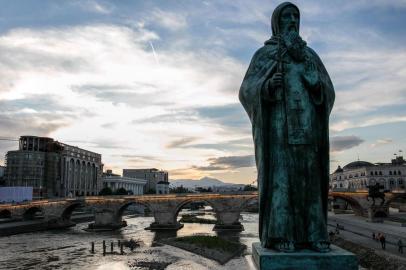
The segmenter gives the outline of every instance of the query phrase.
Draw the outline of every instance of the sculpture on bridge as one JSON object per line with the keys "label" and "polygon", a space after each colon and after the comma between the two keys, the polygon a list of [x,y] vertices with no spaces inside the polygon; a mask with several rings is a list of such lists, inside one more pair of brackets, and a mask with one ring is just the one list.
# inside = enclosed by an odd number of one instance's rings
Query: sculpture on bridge
{"label": "sculpture on bridge", "polygon": [[381,199],[381,203],[380,206],[383,206],[385,202],[385,193],[380,191],[380,189],[382,189],[385,187],[376,182],[375,185],[368,185],[368,191],[367,200],[369,201],[368,197],[372,199],[372,205],[370,206],[375,206],[375,200],[376,198],[380,198]]}
{"label": "sculpture on bridge", "polygon": [[333,86],[329,76],[319,57],[302,39],[299,34],[300,13],[298,7],[286,1],[276,8],[272,16],[272,36],[254,55],[241,86],[239,93],[239,98],[251,121],[258,175],[259,197],[259,233],[262,247],[288,252],[304,248],[310,248],[319,252],[326,252],[330,250],[326,225],[329,178],[329,116],[333,106],[335,96]]}

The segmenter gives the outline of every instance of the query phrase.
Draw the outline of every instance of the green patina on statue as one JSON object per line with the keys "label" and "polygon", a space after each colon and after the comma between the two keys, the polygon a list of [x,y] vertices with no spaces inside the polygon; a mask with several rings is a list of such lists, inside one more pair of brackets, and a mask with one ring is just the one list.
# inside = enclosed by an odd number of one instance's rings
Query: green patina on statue
{"label": "green patina on statue", "polygon": [[272,16],[272,36],[254,55],[240,89],[239,98],[251,120],[258,174],[259,196],[259,233],[262,247],[288,252],[308,248],[321,252],[330,251],[327,230],[327,206],[329,179],[329,138],[328,134],[329,116],[333,106],[335,96],[333,86],[328,74],[319,57],[299,36],[299,26],[300,16],[299,9],[293,3],[285,2],[277,7]]}

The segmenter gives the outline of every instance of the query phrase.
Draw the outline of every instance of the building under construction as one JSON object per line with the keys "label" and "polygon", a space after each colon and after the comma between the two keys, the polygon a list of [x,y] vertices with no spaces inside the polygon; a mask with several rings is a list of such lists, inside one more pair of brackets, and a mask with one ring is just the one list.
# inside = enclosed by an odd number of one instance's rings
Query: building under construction
{"label": "building under construction", "polygon": [[96,153],[56,141],[52,138],[31,136],[21,136],[19,142],[19,149],[15,151],[9,151],[6,155],[6,169],[5,173],[6,185],[11,186],[33,186],[33,199],[58,197],[81,196],[86,196],[97,195],[102,186],[102,179],[103,165],[101,161],[101,154]]}

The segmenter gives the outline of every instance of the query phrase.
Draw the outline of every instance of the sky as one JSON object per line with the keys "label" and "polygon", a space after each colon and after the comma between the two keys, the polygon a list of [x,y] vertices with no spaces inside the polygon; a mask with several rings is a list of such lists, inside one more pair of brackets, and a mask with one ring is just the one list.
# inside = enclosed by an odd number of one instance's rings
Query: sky
{"label": "sky", "polygon": [[[240,0],[226,1],[217,0],[113,1],[79,0],[61,1],[33,0],[0,0],[0,138],[18,138],[22,135],[48,136],[60,141],[102,154],[104,168],[119,173],[125,168],[157,168],[169,171],[169,179],[197,179],[207,176],[234,183],[250,183],[256,178],[250,122],[238,99],[238,91],[252,56],[270,36],[270,17],[274,8],[283,1]],[[352,0],[301,0],[295,2],[301,11],[300,34],[310,47],[318,53],[327,69],[335,87],[336,99],[330,119],[330,171],[357,159],[373,162],[389,162],[401,150],[406,151],[406,0]],[[4,157],[7,151],[17,149],[17,142],[0,140],[0,164],[4,164]]]}

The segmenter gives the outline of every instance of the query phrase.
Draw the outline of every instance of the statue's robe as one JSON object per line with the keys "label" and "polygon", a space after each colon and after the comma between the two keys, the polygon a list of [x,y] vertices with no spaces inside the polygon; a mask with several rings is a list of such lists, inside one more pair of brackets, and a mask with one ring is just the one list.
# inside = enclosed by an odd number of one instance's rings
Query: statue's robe
{"label": "statue's robe", "polygon": [[265,42],[264,46],[257,51],[253,57],[240,89],[239,98],[247,113],[252,124],[252,131],[255,148],[255,154],[258,177],[259,197],[259,234],[262,246],[267,248],[271,248],[280,241],[293,241],[298,244],[307,244],[319,241],[328,241],[327,228],[327,206],[329,179],[329,139],[328,135],[329,117],[334,101],[334,89],[328,74],[320,59],[312,49],[305,47],[306,57],[315,64],[318,74],[318,81],[310,86],[303,77],[305,68],[303,63],[293,60],[286,52],[283,57],[284,75],[284,86],[281,92],[273,91],[268,92],[268,81],[277,70],[278,44],[273,38]]}

